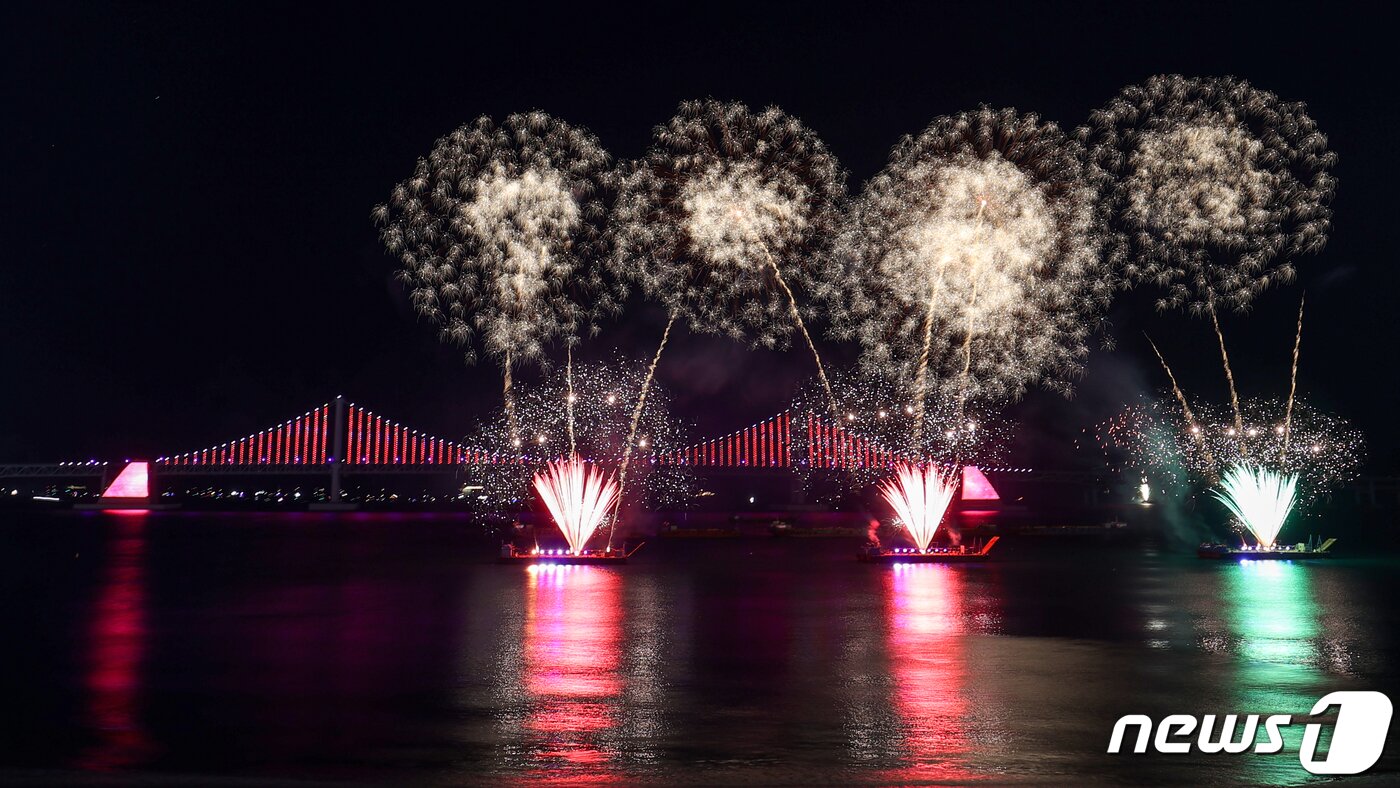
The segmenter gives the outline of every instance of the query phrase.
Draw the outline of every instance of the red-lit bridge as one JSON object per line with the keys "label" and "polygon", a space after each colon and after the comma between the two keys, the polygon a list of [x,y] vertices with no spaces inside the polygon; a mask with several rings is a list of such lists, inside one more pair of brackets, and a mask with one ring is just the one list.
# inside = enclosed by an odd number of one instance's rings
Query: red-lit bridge
{"label": "red-lit bridge", "polygon": [[[534,460],[520,452],[473,446],[413,429],[339,396],[292,419],[236,439],[191,451],[159,457],[144,467],[157,475],[287,475],[310,474],[330,476],[330,500],[340,500],[341,477],[346,474],[427,473],[453,472],[467,465],[516,464]],[[657,465],[746,469],[805,467],[823,469],[892,467],[903,456],[858,434],[838,422],[813,413],[785,411],[740,430],[693,445],[641,454],[637,459]],[[80,476],[102,476],[104,487],[110,470],[106,463],[0,465],[0,478]]]}
{"label": "red-lit bridge", "polygon": [[[420,472],[465,465],[514,464],[529,461],[529,454],[476,447],[416,430],[339,398],[285,422],[237,439],[189,452],[157,458],[154,463],[165,473],[197,473],[222,468],[242,470],[304,468],[324,474],[326,465],[345,465],[347,470]],[[797,415],[785,411],[741,430],[687,447],[647,453],[640,458],[657,465],[711,467],[787,467],[798,465],[822,468],[889,467],[902,456],[813,413]]]}

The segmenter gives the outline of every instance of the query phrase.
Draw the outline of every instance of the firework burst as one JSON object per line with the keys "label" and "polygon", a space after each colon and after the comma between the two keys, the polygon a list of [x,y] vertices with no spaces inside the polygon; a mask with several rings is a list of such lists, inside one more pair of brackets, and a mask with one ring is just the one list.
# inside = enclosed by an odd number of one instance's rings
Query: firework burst
{"label": "firework burst", "polygon": [[628,166],[613,216],[617,276],[632,283],[698,332],[717,333],[764,347],[785,347],[793,330],[803,335],[821,370],[821,363],[796,304],[797,293],[811,288],[810,260],[827,243],[837,223],[846,176],[823,142],[800,121],[772,107],[756,113],[742,104],[709,100],[684,102],[671,120],[655,130],[655,144],[644,157]]}
{"label": "firework burst", "polygon": [[1211,491],[1212,495],[1223,503],[1240,525],[1252,533],[1260,547],[1272,548],[1281,529],[1296,500],[1296,489],[1298,478],[1295,474],[1286,474],[1243,463],[1230,467],[1222,477],[1220,487]]}
{"label": "firework burst", "polygon": [[1284,102],[1238,78],[1193,78],[1161,74],[1140,85],[1127,87],[1105,107],[1094,112],[1078,136],[1085,141],[1104,196],[1102,207],[1113,232],[1109,255],[1129,285],[1148,283],[1164,289],[1158,308],[1187,307],[1192,313],[1208,315],[1217,338],[1238,429],[1243,426],[1236,385],[1218,315],[1220,306],[1245,311],[1256,296],[1273,284],[1294,278],[1293,257],[1321,250],[1327,240],[1336,181],[1330,171],[1337,160],[1302,103]]}
{"label": "firework burst", "polygon": [[534,488],[567,541],[573,554],[579,554],[595,531],[602,525],[614,506],[619,492],[619,486],[615,479],[574,456],[567,459],[549,462],[543,470],[533,476]]}
{"label": "firework burst", "polygon": [[958,486],[956,471],[946,471],[930,466],[904,464],[898,467],[895,476],[879,484],[879,492],[895,512],[898,521],[921,552],[927,550],[936,534]]}
{"label": "firework burst", "polygon": [[1189,78],[1178,75],[1161,75],[1126,89],[1091,117],[1079,136],[1087,143],[1096,172],[1103,180],[1104,203],[1114,234],[1109,257],[1122,268],[1128,284],[1151,284],[1164,288],[1160,308],[1187,306],[1194,312],[1213,311],[1217,304],[1244,310],[1270,284],[1292,280],[1294,257],[1320,250],[1327,240],[1336,181],[1330,172],[1337,159],[1302,103],[1286,102],[1237,78]]}
{"label": "firework burst", "polygon": [[1079,144],[1035,115],[986,108],[936,120],[920,135],[903,139],[893,150],[887,167],[866,185],[843,230],[818,296],[839,337],[859,340],[868,366],[894,375],[916,393],[914,406],[921,415],[930,392],[964,401],[1015,398],[1036,383],[1067,391],[1087,352],[1086,340],[1113,291],[1102,265],[1092,182],[1086,177]]}
{"label": "firework burst", "polygon": [[442,340],[461,346],[471,362],[479,350],[503,366],[507,407],[513,407],[511,367],[541,357],[548,345],[559,341],[571,346],[581,334],[595,329],[597,317],[616,310],[620,299],[595,262],[603,255],[604,194],[611,159],[591,133],[539,112],[510,115],[499,125],[484,116],[438,140],[428,156],[418,161],[411,176],[393,189],[389,202],[374,209],[384,246],[401,261],[400,275],[418,312],[439,328]]}

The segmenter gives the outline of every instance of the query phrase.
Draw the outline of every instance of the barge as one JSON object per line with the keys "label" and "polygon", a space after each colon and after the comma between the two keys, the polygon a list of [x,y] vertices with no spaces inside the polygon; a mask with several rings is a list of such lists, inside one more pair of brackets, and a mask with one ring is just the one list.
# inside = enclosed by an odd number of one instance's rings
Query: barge
{"label": "barge", "polygon": [[1214,560],[1295,560],[1318,559],[1330,557],[1330,550],[1337,539],[1330,538],[1313,547],[1311,543],[1270,547],[1252,546],[1235,547],[1218,543],[1204,543],[1199,546],[1197,552],[1198,558]]}
{"label": "barge", "polygon": [[891,564],[978,562],[988,560],[992,549],[999,540],[1000,536],[994,536],[983,544],[969,548],[965,544],[954,547],[932,547],[922,550],[915,548],[901,548],[867,547],[856,554],[857,560],[863,563]]}
{"label": "barge", "polygon": [[642,541],[629,551],[625,546],[615,549],[585,549],[575,552],[565,548],[533,549],[523,550],[512,544],[503,544],[497,561],[504,564],[583,565],[622,565],[646,543]]}

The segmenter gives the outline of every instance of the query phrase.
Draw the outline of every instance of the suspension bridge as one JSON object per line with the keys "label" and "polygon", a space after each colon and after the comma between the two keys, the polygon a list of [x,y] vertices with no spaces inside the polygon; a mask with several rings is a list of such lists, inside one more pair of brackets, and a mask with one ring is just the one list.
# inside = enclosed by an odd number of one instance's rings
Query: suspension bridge
{"label": "suspension bridge", "polygon": [[[474,446],[417,430],[339,396],[286,421],[234,439],[193,450],[126,464],[89,462],[0,465],[0,478],[100,477],[107,497],[145,497],[145,493],[112,495],[147,490],[152,476],[224,475],[321,475],[329,478],[329,501],[341,501],[343,476],[354,474],[419,473],[456,473],[465,466],[532,463],[541,459],[524,450]],[[822,469],[890,468],[907,457],[851,429],[848,425],[812,412],[796,412],[787,410],[728,434],[685,446],[649,446],[639,441],[637,460],[655,465],[761,470],[800,467]],[[109,486],[112,471],[119,471]]]}

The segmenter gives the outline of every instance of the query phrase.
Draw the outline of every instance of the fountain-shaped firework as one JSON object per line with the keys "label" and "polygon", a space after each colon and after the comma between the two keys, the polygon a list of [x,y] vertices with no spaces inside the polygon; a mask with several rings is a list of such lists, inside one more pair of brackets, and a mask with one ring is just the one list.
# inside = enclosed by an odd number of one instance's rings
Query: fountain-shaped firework
{"label": "fountain-shaped firework", "polygon": [[1261,548],[1273,548],[1278,535],[1296,500],[1297,474],[1281,473],[1247,463],[1240,463],[1229,468],[1222,477],[1219,489],[1210,492],[1223,503],[1243,526],[1251,532]]}
{"label": "fountain-shaped firework", "polygon": [[572,554],[579,555],[591,536],[603,523],[616,502],[620,487],[615,478],[588,464],[575,455],[570,458],[549,462],[544,469],[533,476],[534,487],[568,543]]}
{"label": "fountain-shaped firework", "polygon": [[956,471],[946,471],[933,466],[903,464],[899,466],[894,477],[881,483],[878,490],[894,510],[899,520],[920,551],[927,551],[939,527],[957,489]]}

